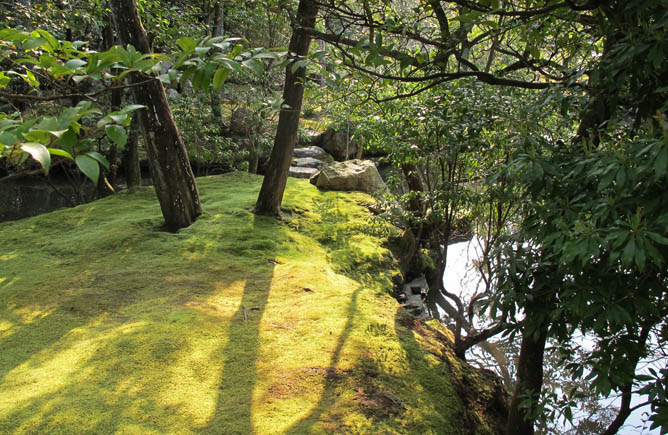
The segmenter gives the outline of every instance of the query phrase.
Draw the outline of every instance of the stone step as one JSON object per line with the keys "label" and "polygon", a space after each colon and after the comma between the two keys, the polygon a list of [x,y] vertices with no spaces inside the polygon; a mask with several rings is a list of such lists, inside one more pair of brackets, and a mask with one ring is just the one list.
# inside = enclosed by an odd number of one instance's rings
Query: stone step
{"label": "stone step", "polygon": [[299,148],[295,148],[293,153],[293,157],[298,158],[312,158],[320,160],[327,162],[331,162],[334,160],[332,156],[323,149],[319,147],[315,146],[309,146],[307,147]]}
{"label": "stone step", "polygon": [[292,162],[292,166],[321,169],[324,164],[323,161],[315,158],[307,157],[303,157],[301,158],[293,158]]}
{"label": "stone step", "polygon": [[309,178],[313,175],[317,173],[319,170],[315,168],[290,166],[288,176],[296,178]]}

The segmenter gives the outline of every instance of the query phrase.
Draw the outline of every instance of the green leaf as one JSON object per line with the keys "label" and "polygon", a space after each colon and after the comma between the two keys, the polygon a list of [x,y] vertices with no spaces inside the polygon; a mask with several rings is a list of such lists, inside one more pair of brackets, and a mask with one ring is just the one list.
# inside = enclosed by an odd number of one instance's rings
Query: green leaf
{"label": "green leaf", "polygon": [[625,248],[624,249],[622,256],[622,261],[626,266],[631,265],[635,252],[636,249],[634,239],[631,239],[627,244]]}
{"label": "green leaf", "polygon": [[230,54],[231,57],[234,58],[240,54],[243,50],[243,45],[239,44],[236,44]]}
{"label": "green leaf", "polygon": [[71,70],[86,65],[86,61],[79,59],[71,59],[64,64],[65,67]]}
{"label": "green leaf", "polygon": [[194,39],[190,37],[183,37],[178,40],[177,41],[177,45],[184,51],[190,51],[194,50],[197,46],[197,41]]}
{"label": "green leaf", "polygon": [[210,51],[211,47],[197,47],[195,48],[195,52],[198,56],[202,57],[208,53]]}
{"label": "green leaf", "polygon": [[668,149],[664,148],[659,152],[654,164],[654,169],[657,176],[663,176],[666,172],[668,164]]}
{"label": "green leaf", "polygon": [[85,154],[89,156],[94,159],[108,170],[110,169],[110,165],[108,161],[105,156],[96,151],[92,151]]}
{"label": "green leaf", "polygon": [[48,42],[47,41],[47,40],[43,38],[39,37],[37,38],[33,38],[29,39],[22,44],[21,48],[26,51],[34,48],[39,47]]}
{"label": "green leaf", "polygon": [[48,175],[49,170],[51,162],[51,158],[48,149],[44,145],[37,143],[24,143],[20,148],[24,151],[30,154],[34,159],[40,163],[43,168],[46,175]]}
{"label": "green leaf", "polygon": [[49,51],[55,50],[59,45],[58,40],[54,37],[48,32],[45,30],[39,29],[35,31],[43,38],[48,42],[49,46]]}
{"label": "green leaf", "polygon": [[65,157],[71,160],[73,160],[74,159],[72,155],[68,152],[62,149],[54,148],[47,148],[49,152],[51,155],[55,155]]}
{"label": "green leaf", "polygon": [[97,184],[98,182],[100,171],[98,162],[95,159],[88,155],[78,155],[75,159],[76,163],[79,168],[88,178],[92,180],[94,184]]}
{"label": "green leaf", "polygon": [[184,86],[197,70],[195,67],[190,67],[183,72],[181,76],[180,83],[181,86]]}
{"label": "green leaf", "polygon": [[133,104],[124,107],[118,112],[124,114],[128,113],[133,112],[140,109],[144,108],[147,106],[137,104]]}
{"label": "green leaf", "polygon": [[668,238],[656,233],[647,231],[649,232],[646,233],[649,238],[650,238],[656,242],[663,245],[668,245]]}
{"label": "green leaf", "polygon": [[19,138],[15,135],[9,132],[5,131],[3,131],[0,135],[0,143],[10,147],[14,145],[15,143],[19,141]]}
{"label": "green leaf", "polygon": [[10,78],[6,76],[4,72],[0,72],[0,88],[4,88],[5,87],[9,84],[11,80]]}
{"label": "green leaf", "polygon": [[9,41],[14,41],[18,39],[23,39],[29,35],[24,32],[15,29],[9,28],[4,29],[0,30],[0,40]]}
{"label": "green leaf", "polygon": [[194,90],[197,91],[199,90],[201,85],[199,84],[202,82],[202,78],[205,72],[201,69],[197,69],[192,79],[192,85]]}
{"label": "green leaf", "polygon": [[231,72],[231,70],[226,67],[220,67],[216,72],[214,75],[213,80],[213,85],[215,90],[217,91],[221,88],[225,81],[227,79]]}
{"label": "green leaf", "polygon": [[[276,60],[280,58],[280,55],[276,53],[272,52],[263,52],[254,55],[253,58],[260,59],[269,59]],[[322,52],[317,52],[320,53],[325,53],[324,51]]]}
{"label": "green leaf", "polygon": [[33,129],[26,133],[24,136],[25,139],[31,142],[43,143],[47,143],[52,140],[52,136],[49,131],[42,129]]}
{"label": "green leaf", "polygon": [[110,114],[108,115],[111,120],[117,124],[121,125],[125,123],[128,118],[128,114]]}
{"label": "green leaf", "polygon": [[105,128],[105,133],[110,139],[121,147],[124,147],[127,142],[127,134],[124,128],[120,126],[116,125],[107,125]]}
{"label": "green leaf", "polygon": [[[127,50],[121,46],[116,46],[115,50],[118,57],[122,65],[131,65],[132,63],[132,57],[128,50]],[[128,49],[129,49],[133,46],[129,45],[128,45]]]}
{"label": "green leaf", "polygon": [[295,74],[297,70],[298,69],[302,67],[306,67],[310,61],[307,59],[302,59],[292,63],[291,68],[292,73]]}
{"label": "green leaf", "polygon": [[79,119],[79,113],[81,109],[80,107],[73,107],[64,110],[62,114],[58,117],[57,122],[59,129],[68,129],[73,122]]}
{"label": "green leaf", "polygon": [[264,71],[264,64],[261,60],[253,58],[252,58],[242,62],[242,64],[250,69],[255,73],[259,75],[261,75]]}
{"label": "green leaf", "polygon": [[73,152],[74,148],[78,141],[78,138],[75,132],[71,128],[61,135],[59,142],[60,146],[71,153]]}

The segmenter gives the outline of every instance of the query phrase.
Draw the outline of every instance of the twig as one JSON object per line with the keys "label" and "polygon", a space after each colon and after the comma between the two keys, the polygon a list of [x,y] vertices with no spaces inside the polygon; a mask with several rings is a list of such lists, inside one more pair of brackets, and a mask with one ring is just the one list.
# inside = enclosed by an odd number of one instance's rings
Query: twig
{"label": "twig", "polygon": [[78,93],[57,95],[45,96],[26,94],[14,94],[2,92],[0,90],[0,97],[12,100],[24,100],[47,101],[72,98],[93,99],[97,96],[103,93],[119,89],[124,89],[143,85],[157,79],[152,77],[152,78],[139,82],[130,84],[107,87],[101,90],[91,93]]}
{"label": "twig", "polygon": [[291,330],[294,331],[295,329],[295,328],[288,326],[281,325],[269,322],[266,323],[266,324],[275,328]]}

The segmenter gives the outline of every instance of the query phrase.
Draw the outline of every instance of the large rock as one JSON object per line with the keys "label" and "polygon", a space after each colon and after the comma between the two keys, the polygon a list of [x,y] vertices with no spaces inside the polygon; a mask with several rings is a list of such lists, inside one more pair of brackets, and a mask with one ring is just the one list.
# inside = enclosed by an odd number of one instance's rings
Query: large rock
{"label": "large rock", "polygon": [[399,300],[403,307],[408,310],[412,314],[419,319],[426,319],[428,315],[426,307],[424,303],[428,290],[427,282],[424,276],[422,276],[402,286],[402,292],[398,297]]}
{"label": "large rock", "polygon": [[310,182],[320,188],[328,190],[335,190],[348,191],[355,190],[370,193],[376,192],[387,188],[373,162],[369,160],[351,160],[343,162],[335,162],[325,166],[320,171],[310,178]]}
{"label": "large rock", "polygon": [[348,139],[346,134],[342,131],[337,131],[332,128],[329,128],[319,136],[314,139],[313,144],[322,148],[337,160],[342,161],[349,159],[357,154],[357,146]]}
{"label": "large rock", "polygon": [[230,131],[233,136],[248,137],[257,130],[257,124],[253,117],[252,112],[244,107],[240,107],[232,112],[230,119]]}
{"label": "large rock", "polygon": [[310,146],[306,147],[300,148],[295,148],[293,154],[294,158],[311,158],[320,160],[324,162],[333,162],[334,158],[322,148],[317,146]]}

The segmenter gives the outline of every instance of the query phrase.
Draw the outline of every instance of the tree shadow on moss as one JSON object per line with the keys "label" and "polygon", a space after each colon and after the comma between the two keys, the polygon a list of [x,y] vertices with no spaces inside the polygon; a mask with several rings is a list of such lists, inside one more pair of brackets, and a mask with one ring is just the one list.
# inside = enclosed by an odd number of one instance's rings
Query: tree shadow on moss
{"label": "tree shadow on moss", "polygon": [[[257,380],[257,365],[260,349],[260,328],[262,319],[269,297],[275,266],[278,262],[271,249],[275,244],[265,245],[268,266],[256,269],[256,275],[247,278],[239,308],[230,321],[227,336],[227,342],[220,355],[224,365],[220,376],[218,397],[213,417],[204,430],[206,433],[250,434],[255,432],[252,420],[253,394]],[[276,234],[280,234],[280,223],[269,217],[253,216],[253,230],[270,227]]]}
{"label": "tree shadow on moss", "polygon": [[[503,433],[507,409],[505,404],[503,387],[494,376],[479,372],[454,355],[451,338],[438,328],[415,317],[400,307],[395,318],[395,327],[398,332],[400,342],[409,362],[415,380],[419,382],[422,393],[428,403],[438,404],[437,410],[424,416],[430,427],[442,427],[445,433],[471,434],[488,433]],[[434,363],[433,356],[438,362]]]}
{"label": "tree shadow on moss", "polygon": [[330,411],[337,398],[337,388],[342,380],[340,374],[336,369],[340,361],[343,348],[353,328],[353,323],[357,312],[358,298],[362,288],[358,288],[352,295],[347,311],[347,320],[343,330],[340,336],[327,368],[323,391],[318,402],[309,414],[289,428],[285,433],[292,434],[312,433],[315,426],[326,412]]}

